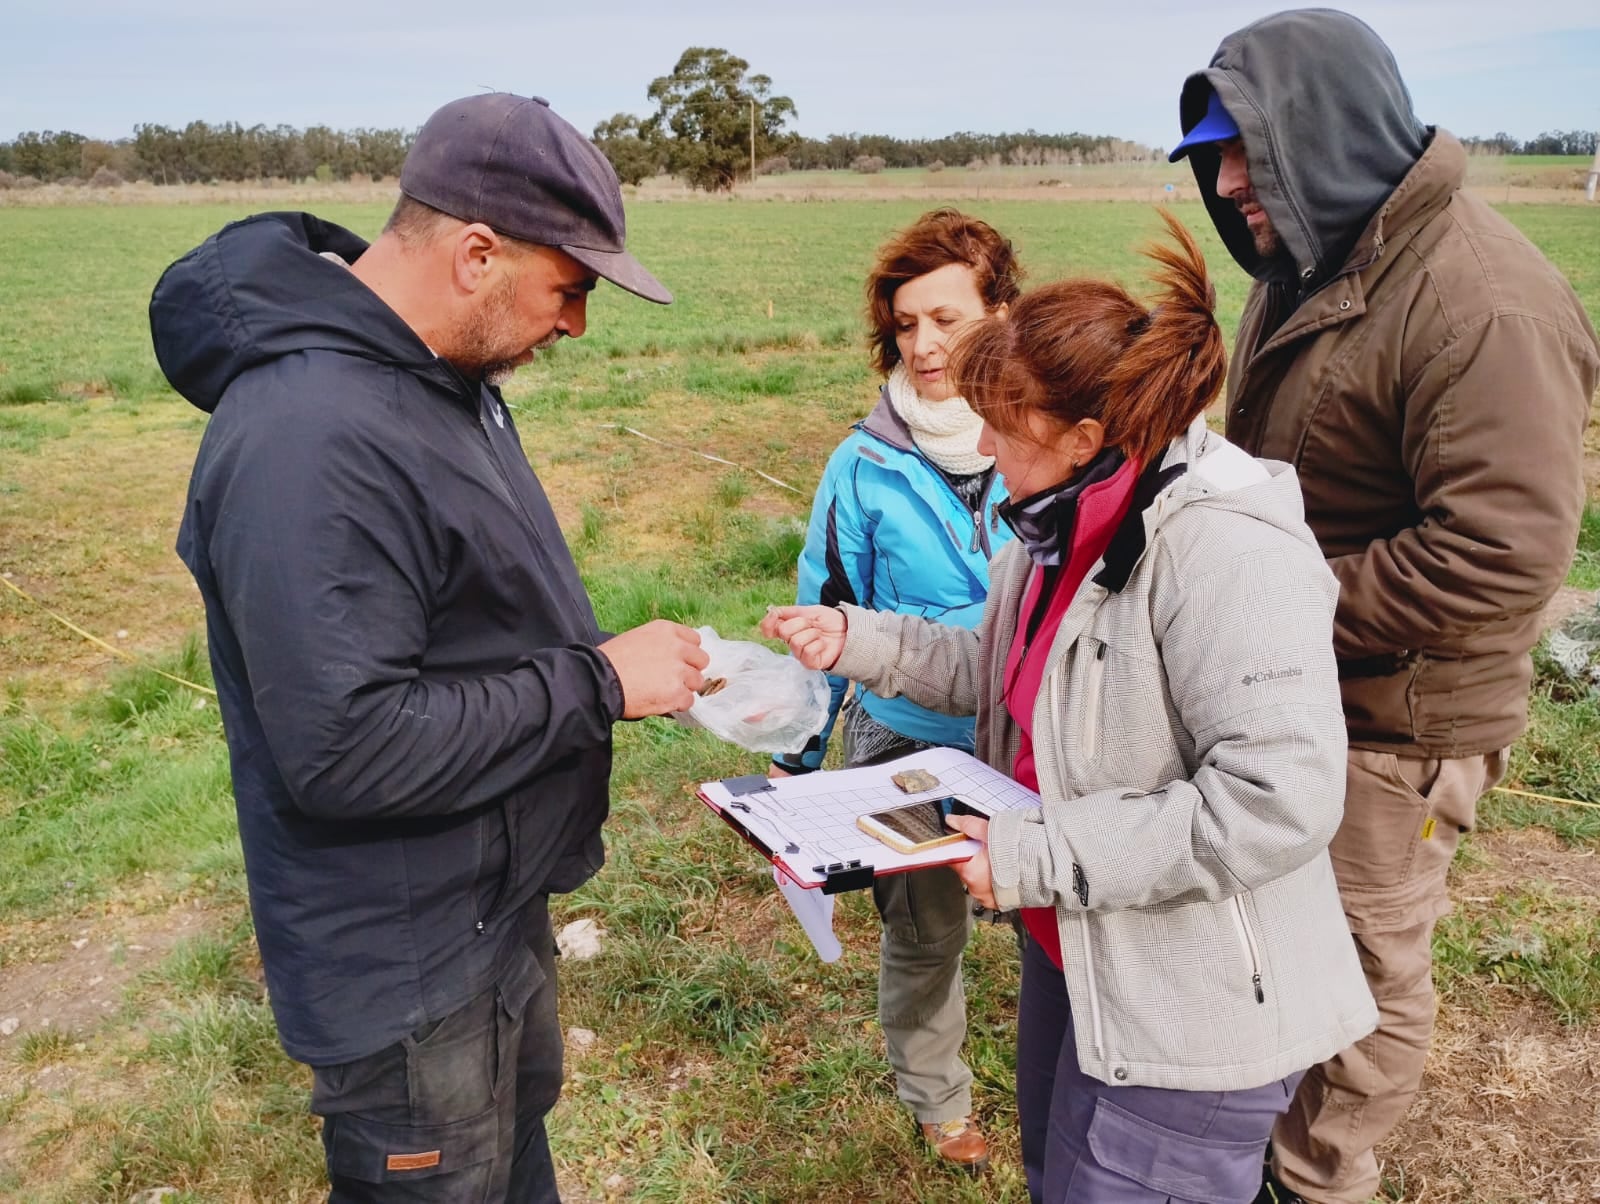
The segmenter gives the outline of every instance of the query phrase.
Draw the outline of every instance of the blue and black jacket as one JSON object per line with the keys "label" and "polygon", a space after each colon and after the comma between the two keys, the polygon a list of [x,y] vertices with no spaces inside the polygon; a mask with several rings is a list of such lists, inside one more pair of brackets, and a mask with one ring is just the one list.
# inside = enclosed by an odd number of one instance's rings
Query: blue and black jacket
{"label": "blue and black jacket", "polygon": [[[909,429],[893,408],[885,386],[875,407],[832,454],[818,488],[798,569],[797,603],[832,605],[845,602],[868,608],[916,615],[973,629],[981,618],[989,586],[989,559],[1014,535],[998,514],[1007,492],[999,472],[993,473],[980,508],[971,511],[937,468],[915,446]],[[884,699],[858,685],[856,702],[877,722],[913,740],[971,751],[974,743],[974,719],[937,713],[902,698]],[[833,676],[831,708],[826,726],[803,753],[775,757],[776,763],[796,774],[820,768],[849,682]]]}

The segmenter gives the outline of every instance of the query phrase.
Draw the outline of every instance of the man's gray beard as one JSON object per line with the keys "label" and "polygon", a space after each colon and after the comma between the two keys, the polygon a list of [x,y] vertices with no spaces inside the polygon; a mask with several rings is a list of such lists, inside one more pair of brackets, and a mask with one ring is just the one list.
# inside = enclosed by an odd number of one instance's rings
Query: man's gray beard
{"label": "man's gray beard", "polygon": [[486,366],[483,370],[481,378],[484,384],[497,388],[503,387],[513,376],[518,366],[513,362],[502,362]]}
{"label": "man's gray beard", "polygon": [[[502,387],[508,382],[520,366],[514,359],[491,362],[483,366],[480,373],[483,383],[497,388]],[[554,345],[563,336],[559,330],[552,330],[547,336],[528,349],[535,353],[546,350]]]}

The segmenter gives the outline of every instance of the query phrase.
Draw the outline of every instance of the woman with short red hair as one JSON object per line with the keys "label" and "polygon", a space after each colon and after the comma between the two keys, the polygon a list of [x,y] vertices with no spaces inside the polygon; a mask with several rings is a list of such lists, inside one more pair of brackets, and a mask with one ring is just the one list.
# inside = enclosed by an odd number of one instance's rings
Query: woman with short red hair
{"label": "woman with short red hair", "polygon": [[1225,380],[1225,357],[1203,259],[1186,230],[1163,213],[1176,244],[1152,247],[1160,303],[1148,308],[1116,284],[1080,279],[1042,287],[960,341],[952,361],[953,378],[985,423],[979,446],[993,455],[1011,494],[1002,512],[1020,538],[994,561],[988,607],[977,631],[846,606],[778,608],[762,625],[806,663],[951,713],[977,713],[977,755],[1040,793],[1038,809],[949,820],[984,845],[958,872],[972,897],[987,907],[1020,908],[1026,930],[1018,1027],[1017,1086],[1024,1163],[1032,1199],[1059,1204],[1253,1200],[1269,1133],[1306,1069],[1372,1031],[1377,1018],[1339,902],[1325,848],[1342,815],[1345,735],[1331,633],[1337,586],[1304,522],[1294,470],[1251,458],[1208,429],[1202,414]]}
{"label": "woman with short red hair", "polygon": [[[835,451],[819,484],[798,575],[798,603],[845,602],[871,609],[920,615],[971,628],[982,615],[991,553],[1011,539],[997,512],[1006,489],[991,455],[978,449],[982,421],[955,389],[949,373],[950,348],[961,331],[987,317],[1002,316],[1018,296],[1020,271],[1010,243],[988,224],[952,209],[929,212],[881,246],[866,285],[871,363],[886,378],[876,405]],[[976,1172],[988,1163],[987,1143],[973,1114],[970,1071],[959,1055],[967,1028],[960,965],[973,917],[955,872],[936,867],[878,879],[873,894],[884,925],[880,956],[879,1017],[901,1100],[912,1111],[930,1148],[944,1161]],[[934,745],[973,749],[973,719],[938,713],[904,697],[890,698],[858,686],[841,720],[846,765],[874,764]],[[775,758],[774,775],[808,772],[821,766],[850,683],[836,675],[827,725],[804,753]]]}

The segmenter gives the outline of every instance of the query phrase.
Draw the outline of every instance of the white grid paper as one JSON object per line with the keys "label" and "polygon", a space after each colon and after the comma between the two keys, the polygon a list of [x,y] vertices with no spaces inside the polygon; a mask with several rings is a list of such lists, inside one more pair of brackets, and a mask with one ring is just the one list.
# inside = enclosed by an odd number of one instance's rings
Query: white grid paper
{"label": "white grid paper", "polygon": [[[1039,806],[1039,795],[966,753],[952,749],[940,748],[916,752],[890,762],[854,769],[818,772],[773,780],[771,788],[735,797],[721,781],[702,783],[700,797],[719,812],[724,812],[772,850],[774,861],[800,886],[819,887],[827,877],[813,868],[856,861],[881,873],[968,860],[979,850],[977,842],[965,840],[915,854],[901,854],[857,828],[857,817],[889,807],[956,794],[986,814]],[[892,783],[891,774],[917,768],[931,773],[940,783],[932,790],[907,794]]]}

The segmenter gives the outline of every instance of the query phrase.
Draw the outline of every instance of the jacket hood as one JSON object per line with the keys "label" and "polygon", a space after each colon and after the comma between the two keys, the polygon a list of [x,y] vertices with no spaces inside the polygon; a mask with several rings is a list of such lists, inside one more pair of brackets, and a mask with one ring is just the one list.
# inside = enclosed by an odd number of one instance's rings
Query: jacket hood
{"label": "jacket hood", "polygon": [[1188,156],[1198,186],[1221,237],[1236,261],[1254,277],[1266,281],[1297,279],[1304,294],[1339,274],[1361,230],[1422,154],[1428,134],[1414,114],[1411,99],[1390,50],[1370,27],[1348,14],[1328,9],[1305,9],[1274,14],[1231,35],[1222,41],[1208,68],[1187,78],[1180,98],[1180,121],[1185,133],[1202,119],[1213,89],[1240,130],[1252,187],[1283,243],[1283,253],[1266,260],[1257,254],[1247,225],[1231,201],[1215,194],[1220,155],[1211,145],[1196,146]]}
{"label": "jacket hood", "polygon": [[1178,510],[1188,506],[1200,506],[1242,514],[1276,528],[1314,549],[1315,539],[1305,522],[1303,500],[1296,470],[1287,463],[1256,458],[1207,427],[1203,414],[1169,447],[1161,465],[1166,468],[1185,463],[1188,469],[1165,491],[1147,513],[1147,526],[1153,530]]}
{"label": "jacket hood", "polygon": [[171,265],[156,284],[150,303],[150,323],[157,361],[172,386],[196,407],[211,413],[232,381],[247,370],[287,354],[310,350],[336,351],[382,362],[429,363],[436,359],[406,323],[343,265],[323,256],[326,251],[351,264],[366,250],[367,243],[346,229],[304,213],[264,213],[229,225]]}
{"label": "jacket hood", "polygon": [[[1246,516],[1288,534],[1320,556],[1314,537],[1304,522],[1304,507],[1297,474],[1290,464],[1257,459],[1208,428],[1204,415],[1198,416],[1186,431],[1173,440],[1161,458],[1140,470],[1129,511],[1111,541],[1093,581],[1116,593],[1123,590],[1155,539],[1156,532],[1189,507],[1215,509]],[[1002,555],[1016,555],[1008,548]]]}

